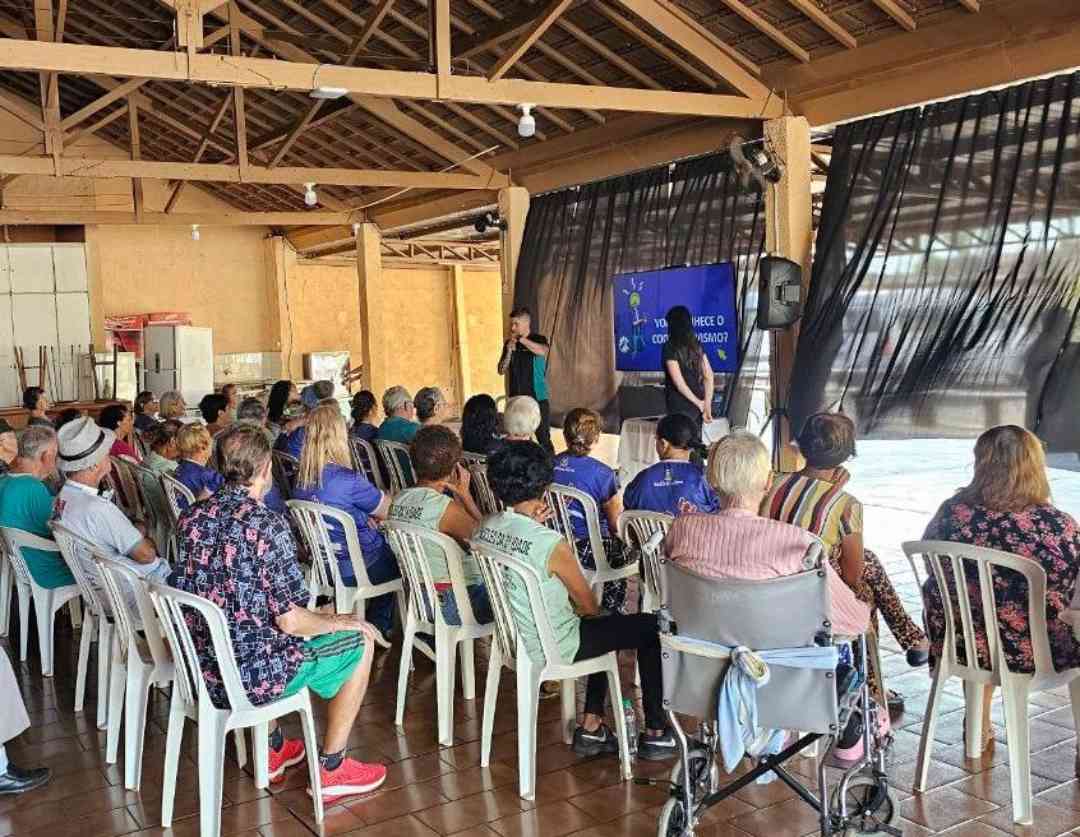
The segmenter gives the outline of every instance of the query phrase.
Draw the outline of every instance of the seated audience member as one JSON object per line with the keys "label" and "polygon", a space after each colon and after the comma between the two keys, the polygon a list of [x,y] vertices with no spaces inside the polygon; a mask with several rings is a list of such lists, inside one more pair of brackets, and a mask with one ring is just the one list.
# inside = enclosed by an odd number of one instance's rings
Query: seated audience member
{"label": "seated audience member", "polygon": [[137,395],[133,404],[134,420],[135,429],[143,434],[157,427],[158,422],[154,417],[158,411],[159,405],[153,393],[149,391],[143,391]]}
{"label": "seated audience member", "polygon": [[163,393],[159,400],[159,418],[163,420],[168,419],[175,419],[186,425],[200,420],[187,414],[187,404],[181,393],[174,391]]}
{"label": "seated audience member", "polygon": [[261,428],[272,445],[276,438],[267,427],[267,409],[257,397],[246,397],[239,405],[236,411],[236,421]]}
{"label": "seated audience member", "polygon": [[322,379],[314,382],[311,386],[315,399],[315,407],[328,400],[334,400],[335,386],[331,380]]}
{"label": "seated audience member", "polygon": [[[102,428],[87,417],[66,425],[57,433],[59,445],[58,465],[67,477],[55,501],[53,519],[75,534],[99,547],[107,557],[118,560],[138,575],[154,581],[164,581],[169,572],[168,564],[157,556],[155,544],[145,537],[127,518],[117,505],[98,493],[99,485],[111,468],[109,452],[114,440],[114,431]],[[78,557],[90,578],[96,578],[96,569],[90,554],[79,554]],[[137,608],[132,592],[131,603],[133,609]]]}
{"label": "seated audience member", "polygon": [[178,466],[179,450],[177,437],[183,425],[175,419],[170,419],[159,424],[149,435],[149,443],[150,449],[143,463],[148,468],[158,473],[173,475]]}
{"label": "seated audience member", "polygon": [[713,513],[719,510],[719,501],[706,479],[701,467],[690,461],[691,453],[697,439],[697,429],[694,420],[685,415],[677,413],[665,416],[658,422],[656,436],[656,452],[661,460],[640,472],[624,491],[623,504],[626,509],[659,512],[674,516],[691,512]]}
{"label": "seated audience member", "polygon": [[[371,523],[386,518],[390,500],[363,475],[353,470],[344,421],[337,406],[328,404],[319,406],[309,414],[307,426],[308,436],[300,459],[293,499],[319,502],[347,512],[355,521],[364,564],[371,584],[379,584],[401,577],[396,559],[382,535]],[[369,621],[387,636],[392,626],[394,603],[393,593],[367,600],[366,613]],[[344,533],[336,523],[330,523],[331,540],[339,546],[338,563],[343,582],[348,586],[357,585],[351,558],[346,548]]]}
{"label": "seated audience member", "polygon": [[298,460],[305,445],[307,414],[297,420],[290,420],[287,426],[289,429],[279,435],[274,446],[275,450],[283,452]]}
{"label": "seated audience member", "polygon": [[230,420],[235,420],[240,401],[238,386],[234,383],[228,383],[222,386],[221,394],[226,398],[227,407],[226,411]]}
{"label": "seated audience member", "polygon": [[[261,705],[294,694],[306,687],[329,702],[323,750],[319,753],[323,802],[374,790],[382,784],[387,773],[383,765],[361,763],[345,756],[347,741],[367,689],[376,634],[367,623],[352,614],[324,614],[307,610],[308,592],[288,522],[260,502],[271,485],[271,448],[260,429],[237,423],[223,431],[218,443],[227,482],[210,501],[192,506],[181,515],[178,525],[178,563],[168,582],[173,587],[215,602],[224,612],[243,687],[253,705]],[[303,741],[287,739],[275,722],[270,733],[269,774],[272,783],[284,780],[286,767],[304,762]],[[211,638],[202,619],[189,624],[196,650],[208,671],[217,671]],[[206,676],[210,699],[218,708],[229,705],[219,678]]]}
{"label": "seated audience member", "polygon": [[[674,738],[667,725],[663,707],[659,640],[655,614],[608,614],[602,611],[568,543],[558,533],[543,524],[551,513],[544,496],[554,477],[551,456],[534,442],[508,442],[488,460],[488,476],[494,493],[507,509],[483,520],[473,541],[503,550],[534,568],[540,574],[541,586],[556,641],[565,660],[577,662],[617,650],[637,650],[646,728],[639,738],[637,757],[649,760],[666,760],[677,754]],[[587,681],[584,718],[574,734],[573,751],[584,756],[619,752],[616,737],[603,722],[607,692],[607,675],[591,674]],[[524,616],[529,612],[524,585],[507,585],[516,627],[528,653],[538,664],[544,660],[536,627]]]}
{"label": "seated audience member", "polygon": [[30,721],[13,668],[6,652],[0,648],[0,695],[5,696],[0,702],[0,795],[14,795],[23,793],[45,785],[50,780],[51,772],[48,767],[22,768],[10,763],[5,745],[30,727]]}
{"label": "seated audience member", "polygon": [[379,429],[378,439],[406,444],[410,443],[421,425],[415,421],[416,415],[416,409],[412,397],[404,387],[400,386],[390,387],[384,394],[382,401],[384,413],[386,417]]}
{"label": "seated audience member", "polygon": [[499,417],[496,402],[489,394],[478,394],[469,398],[464,405],[462,415],[461,438],[464,451],[478,455],[487,456],[492,452],[499,437]]}
{"label": "seated audience member", "polygon": [[[618,519],[623,507],[616,473],[608,466],[589,455],[599,438],[602,428],[602,419],[595,411],[576,407],[565,416],[563,431],[568,450],[556,456],[554,462],[554,482],[581,490],[593,498],[598,509],[600,532],[607,558],[612,567],[622,567],[626,559],[622,543],[616,538]],[[573,532],[582,566],[590,570],[596,567],[584,512],[580,503],[571,502],[569,510]],[[621,611],[625,602],[627,583],[622,580],[606,583],[603,588],[602,607],[613,612]]]}
{"label": "seated audience member", "polygon": [[507,401],[503,417],[503,428],[506,440],[529,441],[533,440],[541,422],[541,414],[538,402],[530,396],[514,396]]}
{"label": "seated audience member", "polygon": [[126,404],[110,404],[102,410],[99,419],[100,426],[112,431],[115,435],[113,444],[109,452],[111,456],[126,457],[138,462],[142,459],[135,444],[134,435],[134,417],[132,412]]}
{"label": "seated audience member", "polygon": [[[19,439],[18,454],[9,472],[0,477],[0,526],[11,527],[49,540],[53,537],[47,523],[52,519],[54,498],[43,480],[55,475],[57,462],[57,432],[43,426],[35,426],[25,429]],[[50,589],[75,584],[75,580],[60,554],[55,552],[28,548],[20,550],[33,579],[38,585]]]}
{"label": "seated audience member", "polygon": [[[806,565],[807,551],[818,539],[802,528],[760,516],[761,504],[769,489],[772,473],[769,452],[756,435],[739,431],[712,445],[707,465],[707,478],[719,499],[721,510],[716,514],[684,513],[674,521],[664,541],[663,551],[671,561],[696,574],[708,578],[731,578],[758,580],[790,575],[812,568]],[[824,561],[830,594],[834,632],[851,637],[863,633],[868,626],[869,608],[859,601],[828,561]]]}
{"label": "seated audience member", "polygon": [[844,489],[850,474],[841,466],[855,455],[855,426],[849,417],[833,413],[819,413],[808,418],[798,437],[799,448],[806,461],[805,467],[797,473],[786,475],[774,484],[766,500],[766,515],[805,528],[824,542],[831,562],[861,601],[880,611],[900,646],[906,650],[909,666],[925,665],[929,648],[925,634],[909,616],[877,556],[864,546],[862,504]]}
{"label": "seated audience member", "polygon": [[219,489],[225,482],[221,474],[208,466],[213,447],[213,441],[206,427],[200,424],[191,424],[183,426],[177,435],[179,462],[172,476],[183,484],[190,490],[197,501],[204,500]]}
{"label": "seated audience member", "polygon": [[368,390],[362,390],[353,396],[351,403],[351,409],[352,425],[349,431],[351,435],[368,442],[374,442],[378,434],[378,427],[373,423],[377,413],[377,402],[373,393]]}
{"label": "seated audience member", "polygon": [[228,399],[224,394],[212,393],[203,397],[199,404],[199,409],[208,432],[213,437],[231,423],[231,418],[228,412]]}
{"label": "seated audience member", "polygon": [[[422,427],[410,445],[410,454],[417,481],[416,486],[405,489],[393,498],[389,511],[389,520],[421,526],[449,536],[466,548],[483,516],[470,495],[470,474],[461,464],[462,446],[454,432],[443,426]],[[443,552],[437,547],[430,546],[426,549],[428,564],[439,596],[441,609],[448,624],[461,625],[461,620]],[[491,605],[478,564],[466,551],[463,563],[463,573],[474,616],[482,624],[493,620]]]}
{"label": "seated audience member", "polygon": [[70,422],[83,417],[83,412],[76,408],[66,408],[57,416],[54,422],[54,429],[58,431],[61,427]]}
{"label": "seated audience member", "polygon": [[[971,483],[941,505],[922,536],[924,540],[948,541],[1009,552],[1043,567],[1046,574],[1046,627],[1053,667],[1059,671],[1080,666],[1080,646],[1071,624],[1060,617],[1072,606],[1080,563],[1080,531],[1074,518],[1052,504],[1042,444],[1036,436],[1017,425],[992,427],[980,436],[974,448],[974,474]],[[1028,617],[1029,593],[1021,574],[1000,568],[994,571],[994,597],[1004,660],[1010,672],[1025,673],[1034,672],[1033,645]],[[930,635],[932,660],[941,660],[946,627],[944,606],[937,581],[928,565],[923,589],[925,622]],[[976,564],[965,561],[966,583],[969,591],[974,629],[975,654],[981,667],[990,669],[990,650]],[[993,742],[989,693],[982,703],[982,751]],[[956,637],[957,653],[962,664],[972,665],[962,632]],[[946,565],[945,576],[955,605],[957,598],[952,569]],[[960,624],[959,605],[954,610],[955,623]]]}
{"label": "seated audience member", "polygon": [[309,411],[315,408],[318,404],[320,399],[316,393],[315,388],[313,384],[308,384],[300,392],[300,400],[304,408]]}
{"label": "seated audience member", "polygon": [[0,474],[6,473],[9,469],[17,454],[18,446],[18,440],[15,431],[5,419],[0,419]]}
{"label": "seated audience member", "polygon": [[285,431],[288,420],[285,415],[288,405],[300,396],[294,384],[288,380],[279,380],[270,389],[267,402],[267,426],[275,438]]}
{"label": "seated audience member", "polygon": [[424,387],[417,392],[415,400],[416,412],[416,418],[422,426],[438,425],[443,423],[449,415],[449,405],[442,391],[436,387]]}
{"label": "seated audience member", "polygon": [[23,394],[23,407],[31,412],[26,426],[46,426],[53,427],[53,421],[47,417],[48,401],[44,388],[32,386],[26,389]]}

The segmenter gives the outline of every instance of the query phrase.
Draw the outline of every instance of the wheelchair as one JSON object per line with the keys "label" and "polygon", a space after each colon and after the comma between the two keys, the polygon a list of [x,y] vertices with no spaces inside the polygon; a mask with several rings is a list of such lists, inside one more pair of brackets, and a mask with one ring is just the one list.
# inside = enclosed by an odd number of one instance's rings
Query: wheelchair
{"label": "wheelchair", "polygon": [[[887,721],[888,708],[872,702],[867,677],[867,644],[865,635],[833,645],[826,573],[821,564],[821,547],[815,543],[807,557],[808,570],[795,575],[759,581],[701,578],[665,560],[660,565],[662,605],[659,614],[664,705],[678,744],[679,758],[670,774],[671,794],[659,816],[657,837],[692,837],[705,811],[771,772],[819,814],[821,836],[898,835],[899,801],[886,775],[886,760],[892,740]],[[751,650],[768,665],[768,679],[756,689],[758,731],[788,730],[779,751],[751,758],[752,767],[721,787],[720,688],[732,664],[732,649]],[[855,715],[848,739],[861,724],[861,756],[839,764],[833,750]],[[794,757],[815,753],[817,789],[810,789],[784,765]],[[685,731],[679,716],[698,719],[699,726],[692,738]],[[739,741],[740,768],[747,764]],[[814,658],[816,668],[798,660]]]}

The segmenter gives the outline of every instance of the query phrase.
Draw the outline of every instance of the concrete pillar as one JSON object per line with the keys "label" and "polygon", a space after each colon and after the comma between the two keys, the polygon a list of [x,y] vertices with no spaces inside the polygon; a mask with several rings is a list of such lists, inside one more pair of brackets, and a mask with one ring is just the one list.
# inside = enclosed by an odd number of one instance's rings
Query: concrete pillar
{"label": "concrete pillar", "polygon": [[[810,126],[805,117],[784,117],[766,122],[764,128],[769,147],[784,163],[784,175],[780,182],[769,187],[766,194],[766,245],[768,253],[789,259],[803,265],[802,279],[805,299],[810,279],[812,235],[811,191]],[[789,329],[771,332],[770,379],[773,408],[787,404],[800,326],[796,324]],[[797,466],[793,452],[787,447],[793,432],[788,416],[776,416],[774,443],[779,446],[781,470],[794,470]]]}
{"label": "concrete pillar", "polygon": [[387,379],[387,369],[388,335],[384,326],[382,299],[382,285],[381,232],[375,224],[368,222],[356,225],[356,246],[363,374],[364,387],[372,391],[379,400],[389,383]]}

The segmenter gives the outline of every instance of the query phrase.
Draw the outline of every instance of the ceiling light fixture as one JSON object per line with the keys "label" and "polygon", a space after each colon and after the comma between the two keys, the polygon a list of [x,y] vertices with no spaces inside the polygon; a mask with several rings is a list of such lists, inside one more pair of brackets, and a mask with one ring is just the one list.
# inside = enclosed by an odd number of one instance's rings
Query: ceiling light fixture
{"label": "ceiling light fixture", "polygon": [[349,90],[341,87],[319,86],[310,91],[309,96],[314,99],[323,100],[333,100],[341,98],[348,94]]}
{"label": "ceiling light fixture", "polygon": [[314,182],[304,183],[305,188],[304,197],[305,205],[312,208],[318,204],[318,197],[315,189],[316,185]]}
{"label": "ceiling light fixture", "polygon": [[191,224],[191,237],[193,241],[199,241],[201,236],[200,229],[198,224]]}
{"label": "ceiling light fixture", "polygon": [[352,231],[354,236],[357,236],[359,233],[361,225],[358,223],[352,223]]}
{"label": "ceiling light fixture", "polygon": [[534,105],[527,103],[523,103],[518,106],[522,114],[518,123],[518,135],[524,138],[529,138],[534,136],[536,131],[536,124],[535,119],[531,112]]}

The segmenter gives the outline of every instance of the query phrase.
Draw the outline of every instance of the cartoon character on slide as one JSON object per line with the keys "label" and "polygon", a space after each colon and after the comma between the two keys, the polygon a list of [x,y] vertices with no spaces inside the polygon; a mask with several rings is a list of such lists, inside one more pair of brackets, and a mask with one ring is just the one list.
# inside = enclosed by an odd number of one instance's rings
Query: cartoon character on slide
{"label": "cartoon character on slide", "polygon": [[631,356],[636,356],[640,351],[644,351],[646,344],[644,336],[644,326],[648,322],[647,318],[641,314],[640,308],[642,300],[641,293],[645,285],[644,281],[630,278],[630,288],[623,288],[622,292],[628,296],[628,303],[632,318],[632,335],[627,347],[625,340],[620,342],[620,347],[625,353],[628,349]]}

